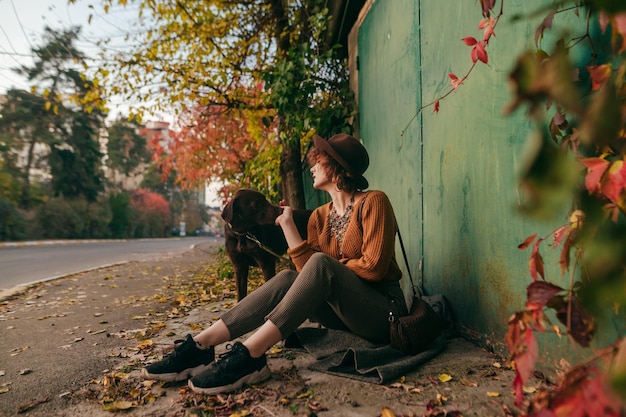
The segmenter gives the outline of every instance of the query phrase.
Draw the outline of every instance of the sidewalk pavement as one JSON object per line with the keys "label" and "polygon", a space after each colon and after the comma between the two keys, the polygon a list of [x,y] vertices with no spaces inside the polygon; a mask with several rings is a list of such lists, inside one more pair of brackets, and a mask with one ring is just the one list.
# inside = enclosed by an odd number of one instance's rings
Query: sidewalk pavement
{"label": "sidewalk pavement", "polygon": [[[377,385],[312,371],[307,368],[315,359],[302,350],[285,349],[280,343],[270,351],[268,361],[273,377],[266,383],[230,395],[202,396],[191,393],[184,383],[166,384],[141,381],[138,371],[146,361],[159,358],[162,352],[187,333],[194,334],[206,327],[235,303],[234,284],[228,280],[224,281],[210,264],[215,255],[201,245],[182,255],[142,262],[132,262],[74,275],[43,283],[0,301],[1,354],[0,359],[0,417],[14,416],[21,412],[30,417],[81,416],[112,416],[116,410],[126,416],[146,417],[203,416],[298,416],[368,417],[461,415],[466,416],[508,416],[520,413],[513,405],[512,384],[514,374],[500,358],[460,338],[450,339],[447,349],[429,362],[388,385]],[[225,346],[218,346],[217,352],[224,352]]]}

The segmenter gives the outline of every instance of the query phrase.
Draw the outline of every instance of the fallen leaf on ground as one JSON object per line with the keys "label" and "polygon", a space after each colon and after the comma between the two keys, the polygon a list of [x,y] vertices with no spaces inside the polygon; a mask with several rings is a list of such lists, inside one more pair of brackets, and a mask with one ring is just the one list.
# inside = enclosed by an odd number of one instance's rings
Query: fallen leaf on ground
{"label": "fallen leaf on ground", "polygon": [[400,388],[404,390],[405,392],[409,392],[413,387],[409,385],[401,383],[394,383],[389,385],[392,388]]}
{"label": "fallen leaf on ground", "polygon": [[461,378],[460,382],[464,385],[470,387],[478,387],[478,383],[474,382],[464,378]]}
{"label": "fallen leaf on ground", "polygon": [[138,344],[137,347],[140,350],[144,350],[149,348],[153,346],[153,342],[151,339],[147,339]]}
{"label": "fallen leaf on ground", "polygon": [[302,393],[298,394],[296,398],[300,399],[305,398],[311,397],[314,393],[312,390],[308,390]]}
{"label": "fallen leaf on ground", "polygon": [[501,395],[498,392],[488,391],[487,394],[490,397],[498,397]]}
{"label": "fallen leaf on ground", "polygon": [[432,382],[433,384],[438,385],[439,383],[439,381],[433,377],[431,376],[427,376],[428,380]]}
{"label": "fallen leaf on ground", "polygon": [[50,397],[46,397],[46,398],[39,400],[34,401],[25,405],[19,407],[17,413],[18,411],[18,414],[24,413],[30,410],[36,406],[50,401]]}
{"label": "fallen leaf on ground", "polygon": [[395,413],[390,409],[386,407],[383,407],[381,411],[381,417],[396,417]]}
{"label": "fallen leaf on ground", "polygon": [[273,345],[267,353],[270,355],[275,355],[280,353],[284,350],[279,346]]}
{"label": "fallen leaf on ground", "polygon": [[133,402],[129,401],[114,401],[114,402],[106,404],[103,405],[103,410],[106,411],[116,411],[127,410],[134,407],[135,406]]}
{"label": "fallen leaf on ground", "polygon": [[315,412],[327,411],[328,409],[320,404],[319,402],[315,401],[311,401],[309,400],[306,405],[311,410]]}
{"label": "fallen leaf on ground", "polygon": [[245,417],[250,416],[252,415],[250,411],[248,410],[240,410],[240,411],[230,414],[229,417]]}
{"label": "fallen leaf on ground", "polygon": [[448,382],[453,379],[451,375],[443,373],[439,375],[439,380],[442,382]]}
{"label": "fallen leaf on ground", "polygon": [[11,354],[11,356],[15,356],[20,354],[20,353],[25,351],[25,350],[29,349],[29,346],[22,346],[24,347],[16,348],[15,348],[9,351]]}

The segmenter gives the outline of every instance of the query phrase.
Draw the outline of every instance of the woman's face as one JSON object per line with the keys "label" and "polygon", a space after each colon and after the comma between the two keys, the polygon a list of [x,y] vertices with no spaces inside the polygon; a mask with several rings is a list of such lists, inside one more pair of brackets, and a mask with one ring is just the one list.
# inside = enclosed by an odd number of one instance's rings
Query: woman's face
{"label": "woman's face", "polygon": [[310,171],[312,175],[313,181],[313,188],[320,190],[325,190],[327,186],[331,184],[331,182],[328,178],[326,174],[326,169],[319,158],[316,163],[311,167]]}

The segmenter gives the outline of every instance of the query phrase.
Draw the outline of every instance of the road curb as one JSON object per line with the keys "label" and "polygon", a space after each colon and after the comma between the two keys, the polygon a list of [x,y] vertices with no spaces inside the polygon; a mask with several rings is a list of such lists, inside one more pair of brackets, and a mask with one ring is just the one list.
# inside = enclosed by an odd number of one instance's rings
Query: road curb
{"label": "road curb", "polygon": [[128,240],[124,239],[107,240],[99,239],[79,239],[73,240],[69,239],[67,240],[49,240],[27,241],[22,241],[0,242],[0,248],[24,247],[27,246],[63,245],[72,244],[77,244],[96,243],[105,241],[108,242],[125,242]]}
{"label": "road curb", "polygon": [[34,281],[16,286],[11,288],[5,289],[0,289],[0,303],[12,297],[20,295],[25,292],[30,288],[39,284],[55,280],[64,278],[83,273],[101,269],[116,266],[123,265],[133,261],[121,261],[115,263],[105,264],[71,273],[58,275],[39,280]]}

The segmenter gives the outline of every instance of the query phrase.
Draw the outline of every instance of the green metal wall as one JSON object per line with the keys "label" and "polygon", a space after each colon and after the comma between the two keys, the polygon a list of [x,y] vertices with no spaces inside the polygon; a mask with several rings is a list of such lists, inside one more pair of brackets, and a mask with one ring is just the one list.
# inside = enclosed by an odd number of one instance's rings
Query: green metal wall
{"label": "green metal wall", "polygon": [[[516,178],[531,127],[522,110],[511,116],[503,116],[503,109],[512,98],[506,80],[518,54],[533,46],[534,30],[544,16],[512,23],[509,18],[515,14],[533,11],[550,1],[506,1],[506,20],[499,24],[488,48],[489,65],[479,64],[460,88],[440,103],[439,114],[429,106],[412,120],[420,106],[430,103],[449,89],[448,72],[462,77],[471,66],[470,48],[460,40],[466,36],[483,37],[477,26],[482,17],[479,1],[406,0],[379,0],[374,2],[358,29],[358,62],[360,135],[370,153],[371,163],[367,176],[373,189],[383,189],[391,198],[408,251],[412,270],[417,272],[423,259],[422,277],[427,293],[442,293],[451,301],[459,328],[465,335],[502,353],[509,315],[524,306],[527,286],[531,281],[528,271],[528,251],[522,252],[516,246],[532,233],[547,234],[557,223],[540,223],[521,216],[516,209],[522,196]],[[544,256],[550,279],[559,284],[558,253]],[[565,338],[561,346],[551,344],[544,359],[558,358],[571,347]],[[568,25],[585,25],[583,18]]]}
{"label": "green metal wall", "polygon": [[[393,205],[407,251],[412,274],[417,278],[422,251],[423,220],[422,205],[422,151],[419,123],[412,123],[405,134],[401,136],[401,131],[421,104],[419,89],[419,73],[414,69],[419,68],[419,30],[417,1],[377,2],[360,29],[358,62],[359,74],[359,112],[360,136],[368,150],[370,157],[370,167],[366,173],[371,189],[383,189],[389,196]],[[399,249],[396,254],[401,257]]]}

